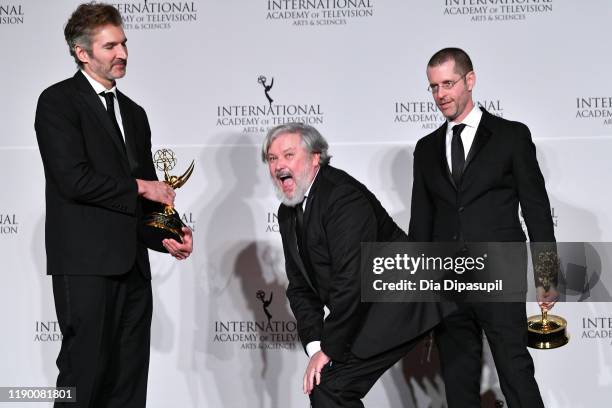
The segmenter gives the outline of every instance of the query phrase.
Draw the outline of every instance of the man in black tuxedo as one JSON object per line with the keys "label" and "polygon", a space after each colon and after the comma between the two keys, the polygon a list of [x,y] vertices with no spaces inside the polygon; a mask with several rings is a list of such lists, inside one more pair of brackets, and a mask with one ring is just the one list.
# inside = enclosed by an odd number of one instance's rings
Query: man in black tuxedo
{"label": "man in black tuxedo", "polygon": [[[414,241],[473,242],[524,242],[526,238],[519,220],[519,202],[531,242],[555,242],[549,201],[529,130],[524,124],[500,118],[474,106],[472,94],[476,79],[470,58],[463,50],[449,47],[434,54],[427,65],[429,88],[438,107],[447,120],[440,128],[418,141],[414,153],[414,177],[409,238]],[[447,317],[435,330],[449,407],[471,408],[479,406],[482,342],[483,329],[489,342],[500,380],[501,387],[509,407],[542,407],[543,403],[534,376],[534,366],[527,349],[526,307],[524,303],[466,303],[459,304],[459,310]],[[540,286],[538,292],[543,308],[553,307],[556,293],[553,289],[546,293]]]}
{"label": "man in black tuxedo", "polygon": [[[278,213],[289,285],[286,293],[297,322],[299,335],[310,360],[304,375],[303,390],[309,395],[313,407],[363,407],[361,400],[379,377],[411,348],[419,337],[438,323],[444,310],[437,304],[404,304],[378,303],[371,305],[361,302],[360,242],[389,241],[406,241],[406,237],[372,193],[365,186],[343,171],[329,165],[328,143],[315,128],[299,123],[290,123],[275,127],[268,132],[262,148],[262,159],[267,165],[281,203]],[[330,311],[324,316],[324,306]]]}
{"label": "man in black tuxedo", "polygon": [[[64,404],[71,407],[145,407],[152,307],[151,277],[147,249],[139,240],[137,227],[146,202],[173,204],[174,194],[172,188],[157,179],[151,156],[150,129],[145,111],[116,88],[115,80],[124,76],[127,62],[127,47],[120,14],[113,6],[102,4],[82,4],[76,10],[65,25],[65,36],[70,52],[80,69],[73,77],[53,85],[41,93],[36,112],[35,127],[46,178],[46,235],[47,273],[51,275],[57,316],[63,337],[57,363],[59,370],[57,387],[76,387],[77,402]],[[164,240],[165,249],[178,259],[185,259],[192,252],[192,234],[187,227],[183,241]]]}

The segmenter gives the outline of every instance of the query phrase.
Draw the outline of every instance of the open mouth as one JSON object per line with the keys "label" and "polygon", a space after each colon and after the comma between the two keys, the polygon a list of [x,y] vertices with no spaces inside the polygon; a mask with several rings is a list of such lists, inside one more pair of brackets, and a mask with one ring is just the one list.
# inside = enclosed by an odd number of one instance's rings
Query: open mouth
{"label": "open mouth", "polygon": [[288,188],[293,185],[293,177],[290,173],[286,172],[284,172],[277,175],[277,179],[280,180],[281,184],[283,188]]}

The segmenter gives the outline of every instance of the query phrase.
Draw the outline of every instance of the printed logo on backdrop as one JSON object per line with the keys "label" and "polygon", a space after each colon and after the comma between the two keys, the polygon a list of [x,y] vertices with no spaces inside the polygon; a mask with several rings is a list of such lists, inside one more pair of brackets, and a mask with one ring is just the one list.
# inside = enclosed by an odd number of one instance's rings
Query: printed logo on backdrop
{"label": "printed logo on backdrop", "polygon": [[59,323],[56,321],[36,321],[35,324],[34,342],[56,342],[62,340],[62,335],[60,329]]}
{"label": "printed logo on backdrop", "polygon": [[612,316],[606,316],[600,317],[594,316],[582,317],[582,330],[581,337],[584,341],[595,340],[605,341],[612,345]]}
{"label": "printed logo on backdrop", "polygon": [[118,9],[122,16],[124,21],[124,28],[127,30],[164,30],[173,28],[176,24],[183,24],[196,22],[198,17],[198,10],[194,1],[153,1],[141,0],[132,2],[110,3]]}
{"label": "printed logo on backdrop", "polygon": [[217,115],[216,126],[248,134],[255,134],[264,133],[271,127],[291,122],[300,122],[312,125],[319,125],[323,123],[323,111],[320,104],[297,102],[292,101],[288,102],[279,100],[274,94],[280,84],[275,84],[273,76],[258,75],[255,82],[257,87],[253,86],[252,97],[252,103],[223,105],[217,106]]}
{"label": "printed logo on backdrop", "polygon": [[553,8],[553,0],[444,0],[443,15],[457,17],[468,19],[473,22],[487,22],[516,21],[525,20],[530,16],[547,14],[552,12]]}
{"label": "printed logo on backdrop", "polygon": [[[395,102],[394,119],[394,123],[402,123],[419,126],[418,128],[432,130],[436,129],[444,123],[445,119],[433,101],[402,101],[400,102]],[[500,99],[494,100],[484,100],[476,101],[477,106],[483,107],[490,113],[503,118],[504,110]]]}
{"label": "printed logo on backdrop", "polygon": [[258,78],[258,84],[259,82],[262,86],[264,90],[264,94],[269,103],[271,109],[273,100],[269,93],[273,86],[274,80],[274,78],[271,78],[271,81],[269,85],[266,84],[267,79],[265,76],[261,75]]}
{"label": "printed logo on backdrop", "polygon": [[187,213],[182,213],[180,217],[183,223],[186,225],[194,232],[196,231],[196,223],[192,212],[185,212]]}
{"label": "printed logo on backdrop", "polygon": [[280,232],[279,229],[278,216],[276,212],[268,212],[267,215],[266,232],[271,232],[276,233]]}
{"label": "printed logo on backdrop", "polygon": [[275,313],[272,305],[275,298],[273,291],[257,290],[253,295],[257,302],[261,304],[258,314],[263,317],[259,320],[221,321],[215,321],[213,343],[220,343],[229,344],[243,350],[294,350],[299,339],[297,332],[297,325],[295,320],[277,320],[273,317]]}
{"label": "printed logo on backdrop", "polygon": [[256,293],[256,298],[262,302],[262,308],[267,318],[267,321],[269,325],[271,323],[272,315],[269,310],[269,307],[272,301],[273,297],[273,292],[271,291],[268,299],[266,301],[266,295],[265,291],[259,289]]}
{"label": "printed logo on backdrop", "polygon": [[283,21],[295,26],[309,27],[314,26],[329,26],[346,25],[350,22],[357,20],[361,20],[372,17],[374,12],[373,0],[267,0],[267,8],[266,19],[270,20]]}
{"label": "printed logo on backdrop", "polygon": [[609,97],[576,97],[576,113],[575,118],[583,120],[587,120],[604,125],[612,126],[612,97],[608,96]]}
{"label": "printed logo on backdrop", "polygon": [[6,4],[0,3],[0,26],[5,25],[15,25],[24,23],[24,13],[22,4],[14,3],[10,3]]}
{"label": "printed logo on backdrop", "polygon": [[0,235],[14,235],[18,234],[19,228],[19,224],[15,213],[0,213]]}

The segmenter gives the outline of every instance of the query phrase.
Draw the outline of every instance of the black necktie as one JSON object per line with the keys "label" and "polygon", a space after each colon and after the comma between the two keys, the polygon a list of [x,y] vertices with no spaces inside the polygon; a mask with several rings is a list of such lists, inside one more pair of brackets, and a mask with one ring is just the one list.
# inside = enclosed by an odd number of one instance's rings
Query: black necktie
{"label": "black necktie", "polygon": [[303,201],[295,206],[296,216],[296,225],[295,229],[299,253],[302,255],[302,249],[303,245],[302,241],[303,227],[303,219],[304,215],[303,206]]}
{"label": "black necktie", "polygon": [[125,152],[125,144],[122,133],[116,118],[114,106],[114,92],[102,92],[101,95],[105,97],[106,105],[107,112],[112,123],[117,133],[118,139]]}
{"label": "black necktie", "polygon": [[451,152],[452,174],[453,179],[457,188],[460,184],[461,180],[465,162],[465,156],[464,147],[460,136],[462,131],[466,126],[465,124],[457,124],[452,129],[453,135],[451,143]]}

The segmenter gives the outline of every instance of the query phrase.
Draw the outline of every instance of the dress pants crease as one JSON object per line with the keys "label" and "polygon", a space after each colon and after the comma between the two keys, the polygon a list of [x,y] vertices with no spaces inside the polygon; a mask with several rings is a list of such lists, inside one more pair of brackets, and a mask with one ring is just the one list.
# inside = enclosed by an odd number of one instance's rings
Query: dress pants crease
{"label": "dress pants crease", "polygon": [[128,272],[121,275],[109,276],[69,275],[53,275],[52,280],[57,316],[63,338],[57,364],[59,371],[57,387],[76,387],[76,403],[55,403],[55,407],[85,408],[113,407],[138,408],[145,407],[149,357],[150,329],[152,314],[152,296],[150,280],[144,278],[136,265]]}

